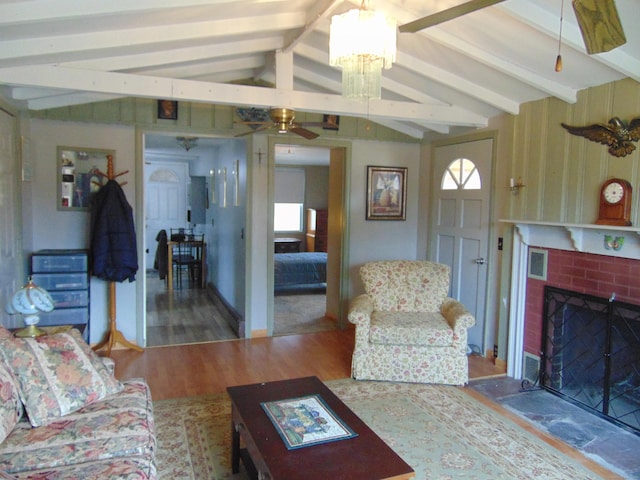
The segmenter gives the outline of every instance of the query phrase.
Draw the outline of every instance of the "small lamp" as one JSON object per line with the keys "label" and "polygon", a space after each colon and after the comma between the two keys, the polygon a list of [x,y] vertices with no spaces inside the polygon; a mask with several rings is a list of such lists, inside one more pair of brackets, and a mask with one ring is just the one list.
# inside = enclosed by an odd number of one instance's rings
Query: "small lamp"
{"label": "small lamp", "polygon": [[37,337],[45,334],[45,332],[36,326],[40,322],[39,313],[44,312],[51,312],[54,308],[53,300],[46,290],[34,284],[31,277],[29,277],[26,285],[21,288],[11,297],[10,301],[6,306],[6,312],[11,315],[16,314],[22,314],[24,317],[25,328],[16,332],[14,336],[21,337]]}

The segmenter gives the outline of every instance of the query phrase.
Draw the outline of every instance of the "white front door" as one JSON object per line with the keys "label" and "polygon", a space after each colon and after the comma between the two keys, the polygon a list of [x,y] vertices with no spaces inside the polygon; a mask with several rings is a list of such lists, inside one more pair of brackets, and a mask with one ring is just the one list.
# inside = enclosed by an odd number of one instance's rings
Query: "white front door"
{"label": "white front door", "polygon": [[434,197],[432,205],[430,259],[451,266],[450,296],[459,300],[476,318],[476,325],[469,329],[468,344],[480,347],[484,356],[486,345],[484,337],[489,227],[490,214],[491,171],[493,139],[485,139],[435,148],[434,161],[435,168],[432,186]]}
{"label": "white front door", "polygon": [[148,270],[153,268],[157,246],[156,238],[160,230],[165,230],[169,236],[171,228],[184,228],[188,227],[187,218],[187,191],[188,167],[186,163],[161,162],[145,163],[145,265]]}

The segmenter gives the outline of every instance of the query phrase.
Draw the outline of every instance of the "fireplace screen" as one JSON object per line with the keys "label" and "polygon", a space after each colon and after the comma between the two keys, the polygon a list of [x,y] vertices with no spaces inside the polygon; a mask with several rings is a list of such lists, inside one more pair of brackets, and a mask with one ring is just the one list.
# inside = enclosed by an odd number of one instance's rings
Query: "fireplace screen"
{"label": "fireplace screen", "polygon": [[546,389],[640,434],[640,306],[625,303],[547,286],[545,292],[542,357],[541,362],[541,386]]}

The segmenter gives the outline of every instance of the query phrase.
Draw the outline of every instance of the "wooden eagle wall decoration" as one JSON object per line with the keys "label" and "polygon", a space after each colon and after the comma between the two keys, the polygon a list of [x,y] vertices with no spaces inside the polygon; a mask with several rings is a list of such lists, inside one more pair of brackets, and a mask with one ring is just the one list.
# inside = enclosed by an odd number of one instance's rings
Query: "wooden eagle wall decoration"
{"label": "wooden eagle wall decoration", "polygon": [[590,140],[609,146],[608,152],[612,155],[618,157],[623,157],[632,153],[636,147],[632,142],[637,142],[640,138],[640,117],[635,118],[629,122],[624,121],[617,117],[613,117],[605,124],[600,123],[587,126],[572,126],[561,123],[561,125],[573,135],[582,136]]}

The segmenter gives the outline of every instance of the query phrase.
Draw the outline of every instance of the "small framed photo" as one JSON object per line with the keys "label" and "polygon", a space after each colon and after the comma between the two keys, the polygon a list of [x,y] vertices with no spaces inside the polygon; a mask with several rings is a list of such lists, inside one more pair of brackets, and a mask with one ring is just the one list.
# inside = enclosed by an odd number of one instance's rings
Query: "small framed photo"
{"label": "small framed photo", "polygon": [[339,130],[340,117],[339,115],[325,114],[323,116],[323,124],[322,128],[326,130]]}
{"label": "small framed photo", "polygon": [[157,100],[157,113],[158,119],[162,119],[177,120],[178,116],[178,102],[170,100]]}
{"label": "small framed photo", "polygon": [[367,166],[367,188],[366,211],[366,220],[406,220],[406,195],[407,167],[391,167]]}

